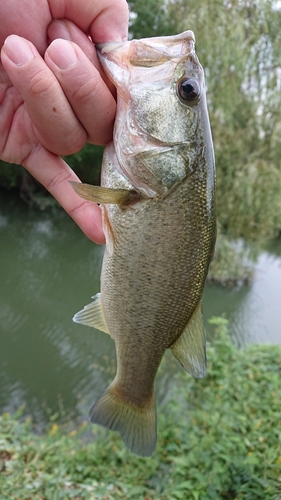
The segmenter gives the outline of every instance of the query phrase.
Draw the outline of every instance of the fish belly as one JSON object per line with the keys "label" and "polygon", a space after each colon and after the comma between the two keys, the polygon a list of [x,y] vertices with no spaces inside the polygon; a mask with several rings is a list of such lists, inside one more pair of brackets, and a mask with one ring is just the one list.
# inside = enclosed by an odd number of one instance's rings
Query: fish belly
{"label": "fish belly", "polygon": [[[101,293],[104,311],[109,330],[116,343],[118,367],[118,375],[123,384],[140,398],[152,389],[154,377],[165,350],[173,344],[181,334],[187,324],[201,297],[212,250],[213,240],[211,228],[213,216],[206,211],[207,181],[195,173],[184,181],[165,198],[148,199],[128,208],[123,208],[117,205],[103,206],[105,230],[110,240],[106,250],[103,264],[101,282]],[[105,155],[103,167],[103,185],[107,186],[128,188],[128,185],[117,172],[113,145]]]}

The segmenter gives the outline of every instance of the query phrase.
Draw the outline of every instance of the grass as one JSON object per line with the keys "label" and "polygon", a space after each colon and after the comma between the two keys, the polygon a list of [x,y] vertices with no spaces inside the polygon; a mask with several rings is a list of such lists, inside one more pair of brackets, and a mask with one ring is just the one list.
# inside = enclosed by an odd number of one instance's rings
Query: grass
{"label": "grass", "polygon": [[89,427],[86,423],[70,431],[52,421],[43,437],[33,434],[30,418],[23,421],[20,414],[12,416],[5,413],[0,419],[0,500],[50,500],[72,499],[111,500],[121,499],[194,500],[276,500],[281,498],[281,348],[273,345],[251,346],[241,352],[229,341],[226,319],[216,318],[217,338],[213,344],[208,346],[208,374],[204,380],[195,380],[183,372],[178,377],[174,396],[165,407],[159,408],[158,445],[152,458],[139,458],[127,452],[118,436],[96,426]]}

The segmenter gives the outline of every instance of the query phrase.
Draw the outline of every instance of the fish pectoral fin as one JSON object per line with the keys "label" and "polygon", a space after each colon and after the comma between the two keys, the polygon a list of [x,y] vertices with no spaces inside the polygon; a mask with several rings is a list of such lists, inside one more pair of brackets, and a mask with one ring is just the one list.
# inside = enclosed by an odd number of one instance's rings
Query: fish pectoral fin
{"label": "fish pectoral fin", "polygon": [[100,292],[93,297],[94,301],[87,305],[81,310],[74,315],[73,320],[74,322],[93,327],[97,329],[105,332],[110,334],[103,314],[101,302]]}
{"label": "fish pectoral fin", "polygon": [[133,190],[108,188],[109,187],[96,186],[77,182],[69,181],[76,193],[82,198],[88,201],[97,203],[102,204],[116,204],[124,206],[127,206],[139,200],[141,195],[137,191]]}
{"label": "fish pectoral fin", "polygon": [[203,378],[206,373],[206,343],[204,331],[202,311],[202,303],[200,302],[196,308],[184,331],[175,343],[170,347],[174,355],[189,374],[196,378]]}

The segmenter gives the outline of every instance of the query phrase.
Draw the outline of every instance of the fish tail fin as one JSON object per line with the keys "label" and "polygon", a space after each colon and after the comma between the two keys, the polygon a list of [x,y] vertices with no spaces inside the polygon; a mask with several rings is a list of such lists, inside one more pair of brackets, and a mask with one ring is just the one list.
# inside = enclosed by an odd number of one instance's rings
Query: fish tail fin
{"label": "fish tail fin", "polygon": [[114,380],[104,393],[93,406],[90,411],[90,418],[91,422],[99,424],[111,430],[119,431],[122,439],[129,450],[136,455],[145,456],[151,456],[155,448],[157,438],[155,397],[153,391],[148,401],[144,405],[140,406],[122,397],[122,393],[118,389],[118,385]]}

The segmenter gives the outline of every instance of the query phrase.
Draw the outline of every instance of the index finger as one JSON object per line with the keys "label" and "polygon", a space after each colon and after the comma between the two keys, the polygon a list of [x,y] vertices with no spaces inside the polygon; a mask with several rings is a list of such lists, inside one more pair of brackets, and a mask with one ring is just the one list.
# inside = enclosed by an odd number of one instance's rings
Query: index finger
{"label": "index finger", "polygon": [[82,0],[78,3],[77,0],[69,0],[65,1],[49,0],[49,6],[53,19],[67,19],[73,22],[82,30],[86,33],[90,34],[94,43],[113,41],[119,41],[126,40],[128,35],[128,24],[129,14],[127,0]]}
{"label": "index finger", "polygon": [[26,170],[46,188],[57,200],[64,209],[73,219],[85,234],[93,241],[101,244],[105,242],[102,226],[101,211],[97,204],[83,200],[77,195],[68,181],[79,182],[79,178],[63,160],[46,149],[42,146],[34,147],[32,151],[22,163]]}

